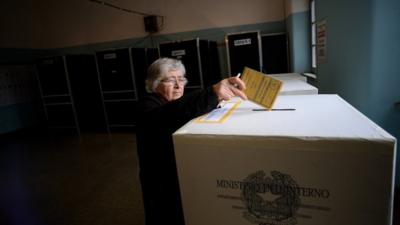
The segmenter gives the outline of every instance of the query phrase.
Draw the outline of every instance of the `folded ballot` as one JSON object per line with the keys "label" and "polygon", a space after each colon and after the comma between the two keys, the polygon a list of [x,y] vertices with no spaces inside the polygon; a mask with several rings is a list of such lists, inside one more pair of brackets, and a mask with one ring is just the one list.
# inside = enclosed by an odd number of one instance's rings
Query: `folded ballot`
{"label": "folded ballot", "polygon": [[246,89],[245,92],[248,98],[248,99],[265,107],[270,110],[272,107],[277,97],[282,86],[282,81],[279,80],[272,77],[262,73],[249,68],[245,67],[242,74],[241,78],[246,85]]}

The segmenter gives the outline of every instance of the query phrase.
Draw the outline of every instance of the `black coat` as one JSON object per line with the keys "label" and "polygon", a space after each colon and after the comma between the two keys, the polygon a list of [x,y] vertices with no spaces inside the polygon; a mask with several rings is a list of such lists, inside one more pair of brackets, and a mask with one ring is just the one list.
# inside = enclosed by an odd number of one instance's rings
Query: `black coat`
{"label": "black coat", "polygon": [[137,142],[140,170],[140,176],[144,201],[146,220],[146,225],[163,224],[169,224],[180,225],[184,224],[177,172],[172,138],[172,134],[179,128],[192,119],[213,110],[218,105],[218,100],[211,87],[203,90],[194,91],[174,101],[168,102],[156,94],[152,94],[144,98],[139,104],[139,113],[137,131]]}

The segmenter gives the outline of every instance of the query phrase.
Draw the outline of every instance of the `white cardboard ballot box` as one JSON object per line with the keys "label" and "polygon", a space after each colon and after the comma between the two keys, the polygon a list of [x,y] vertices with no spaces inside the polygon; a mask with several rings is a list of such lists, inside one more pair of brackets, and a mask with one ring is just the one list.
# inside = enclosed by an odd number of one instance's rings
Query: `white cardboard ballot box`
{"label": "white cardboard ballot box", "polygon": [[296,73],[289,73],[285,74],[274,74],[268,75],[283,82],[283,84],[280,92],[279,95],[299,95],[314,94],[318,94],[318,89],[315,87],[307,83],[307,79],[306,77]]}
{"label": "white cardboard ballot box", "polygon": [[337,95],[293,95],[277,97],[274,109],[296,109],[284,111],[252,111],[263,107],[249,101],[243,101],[228,111],[228,115],[223,122],[211,122],[195,119],[185,125],[174,133],[173,138],[185,220],[186,225],[336,225],[389,225],[392,217],[396,139],[378,126]]}

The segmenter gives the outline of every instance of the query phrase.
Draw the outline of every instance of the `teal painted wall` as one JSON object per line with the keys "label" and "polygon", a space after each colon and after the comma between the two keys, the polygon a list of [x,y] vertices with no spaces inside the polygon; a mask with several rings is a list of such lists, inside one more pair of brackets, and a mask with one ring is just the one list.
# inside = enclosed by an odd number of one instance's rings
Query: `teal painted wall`
{"label": "teal painted wall", "polygon": [[[39,126],[42,121],[44,117],[42,109],[42,104],[39,98],[39,94],[37,89],[33,88],[32,99],[31,101],[22,102],[15,104],[0,105],[0,134],[16,131],[17,130],[34,126]],[[7,48],[0,48],[0,65],[32,65],[34,59],[48,55],[55,55],[54,51],[50,50],[27,49]],[[32,86],[36,87],[36,82]]]}
{"label": "teal painted wall", "polygon": [[24,103],[12,104],[0,107],[0,134],[11,132],[24,128],[36,126],[40,123],[42,117],[41,112],[41,108],[37,102],[28,102]]}
{"label": "teal painted wall", "polygon": [[0,64],[32,64],[34,60],[34,59],[47,56],[57,54],[53,51],[55,50],[39,49],[32,49],[12,48],[0,48]]}
{"label": "teal painted wall", "polygon": [[[394,102],[400,102],[400,46],[400,27],[399,23],[400,19],[400,1],[396,0],[373,0],[374,12],[372,22],[373,26],[372,33],[373,48],[371,53],[372,57],[371,84],[372,82],[371,102],[372,108],[370,112],[371,117],[389,132],[395,136],[400,141],[400,106],[395,107]],[[397,186],[400,186],[400,153],[397,156]]]}
{"label": "teal painted wall", "polygon": [[287,32],[289,35],[290,63],[291,62],[290,68],[292,72],[299,72],[297,73],[310,72],[311,70],[311,52],[310,48],[311,44],[310,25],[310,11],[301,12],[292,14],[288,17],[286,21],[287,25]]}
{"label": "teal painted wall", "polygon": [[[36,78],[31,65],[30,66],[31,61],[30,54],[24,55],[18,50],[16,55],[24,56],[15,58],[13,59],[19,58],[18,62],[14,61],[11,63],[0,65],[0,74],[1,84],[3,89],[0,92],[4,96],[0,96],[1,100],[0,105],[0,134],[11,132],[23,128],[35,126],[39,126],[44,117],[42,109],[42,103],[39,96],[39,91]],[[6,59],[11,61],[11,56]],[[24,50],[23,52],[28,51],[29,50]]]}
{"label": "teal painted wall", "polygon": [[[327,23],[327,62],[318,63],[317,73],[318,77],[318,86],[320,93],[337,93],[375,122],[398,139],[400,138],[400,109],[393,104],[400,99],[400,69],[399,65],[400,53],[400,27],[398,23],[400,19],[400,0],[373,0],[361,1],[327,0],[325,1],[316,1],[316,9],[317,21],[325,19]],[[400,168],[397,164],[396,175],[396,185],[400,187]],[[398,153],[397,162],[400,160]]]}

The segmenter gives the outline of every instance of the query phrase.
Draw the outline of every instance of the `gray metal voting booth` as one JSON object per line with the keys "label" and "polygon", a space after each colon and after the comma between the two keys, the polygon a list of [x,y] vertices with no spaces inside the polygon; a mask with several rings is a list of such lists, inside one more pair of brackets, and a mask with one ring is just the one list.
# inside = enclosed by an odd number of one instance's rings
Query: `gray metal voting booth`
{"label": "gray metal voting booth", "polygon": [[79,135],[82,132],[103,132],[107,131],[104,112],[104,108],[101,99],[98,80],[96,71],[94,55],[66,55],[62,56],[57,56],[41,59],[36,62],[36,68],[40,91],[41,95],[48,127],[62,129],[75,129]]}
{"label": "gray metal voting booth", "polygon": [[106,116],[108,130],[132,128],[136,127],[137,115],[137,104],[139,99],[145,95],[144,83],[148,66],[159,57],[157,49],[151,48],[121,48],[117,49],[109,49],[96,52],[96,61],[98,73],[98,78]]}
{"label": "gray metal voting booth", "polygon": [[133,127],[136,125],[135,117],[137,100],[136,86],[134,77],[129,48],[122,48],[120,49],[112,49],[96,52],[96,58],[100,88],[105,108],[107,125],[109,129]]}
{"label": "gray metal voting booth", "polygon": [[252,31],[250,32],[245,32],[228,34],[225,38],[228,62],[228,67],[230,75],[233,76],[241,72],[245,66],[262,72],[267,74],[284,73],[289,73],[289,58],[288,39],[286,33],[273,33],[260,35],[259,31]]}
{"label": "gray metal voting booth", "polygon": [[228,66],[228,71],[231,76],[235,76],[237,74],[242,72],[244,67],[248,67],[258,71],[262,71],[263,66],[262,55],[261,43],[261,39],[259,31],[252,31],[250,32],[244,32],[227,34],[225,37],[225,40],[227,52]]}

